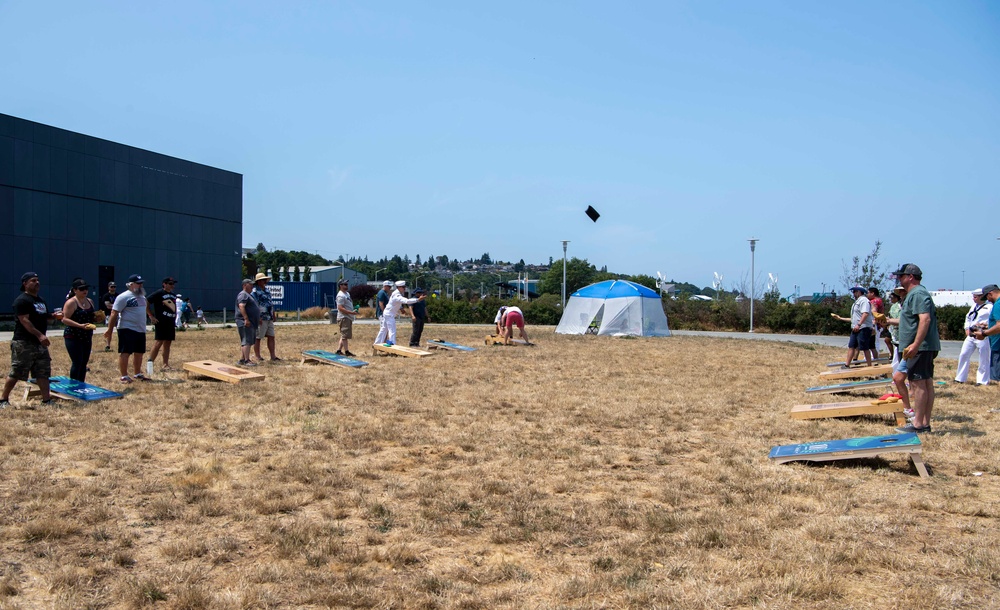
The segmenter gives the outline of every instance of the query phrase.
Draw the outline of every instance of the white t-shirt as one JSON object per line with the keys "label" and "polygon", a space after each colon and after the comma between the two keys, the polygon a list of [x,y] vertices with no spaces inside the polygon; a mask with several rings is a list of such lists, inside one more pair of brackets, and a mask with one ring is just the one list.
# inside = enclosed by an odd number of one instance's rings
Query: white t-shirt
{"label": "white t-shirt", "polygon": [[128,290],[116,296],[113,306],[113,311],[119,312],[119,320],[117,324],[118,328],[146,333],[147,302],[145,295],[136,295]]}

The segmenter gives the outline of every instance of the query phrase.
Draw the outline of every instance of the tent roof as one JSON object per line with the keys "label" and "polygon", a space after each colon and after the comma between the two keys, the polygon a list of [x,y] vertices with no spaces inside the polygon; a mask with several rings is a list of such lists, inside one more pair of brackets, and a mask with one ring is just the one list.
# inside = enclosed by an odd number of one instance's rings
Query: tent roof
{"label": "tent roof", "polygon": [[595,298],[602,299],[628,297],[643,297],[660,298],[659,294],[645,286],[624,280],[608,280],[584,287],[573,293],[571,297]]}

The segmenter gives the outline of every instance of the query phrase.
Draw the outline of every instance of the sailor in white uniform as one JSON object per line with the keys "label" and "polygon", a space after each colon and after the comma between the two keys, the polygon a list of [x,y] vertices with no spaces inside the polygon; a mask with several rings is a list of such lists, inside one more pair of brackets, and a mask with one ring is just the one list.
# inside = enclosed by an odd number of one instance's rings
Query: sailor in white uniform
{"label": "sailor in white uniform", "polygon": [[966,337],[961,348],[955,381],[959,383],[966,383],[968,376],[972,354],[978,350],[979,362],[976,378],[977,385],[986,385],[989,381],[989,367],[991,352],[989,339],[978,340],[972,334],[975,330],[988,327],[992,305],[984,296],[981,289],[976,289],[973,293],[974,303],[967,314],[965,322]]}
{"label": "sailor in white uniform", "polygon": [[375,346],[384,342],[391,345],[395,345],[396,341],[396,316],[404,305],[409,305],[425,299],[425,294],[417,298],[406,298],[403,294],[406,285],[405,281],[400,280],[395,283],[396,288],[390,297],[386,307],[381,318],[380,329],[375,341]]}

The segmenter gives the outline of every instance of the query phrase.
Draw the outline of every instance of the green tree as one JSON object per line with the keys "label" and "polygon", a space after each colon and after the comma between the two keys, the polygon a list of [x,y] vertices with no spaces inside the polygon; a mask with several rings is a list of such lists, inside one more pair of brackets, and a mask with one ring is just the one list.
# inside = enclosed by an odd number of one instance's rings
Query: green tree
{"label": "green tree", "polygon": [[[566,293],[567,297],[573,292],[594,282],[597,272],[596,268],[585,259],[573,258],[567,260],[566,269]],[[543,274],[539,283],[539,293],[544,294],[554,294],[561,295],[562,290],[563,270],[562,265],[555,265]]]}
{"label": "green tree", "polygon": [[841,281],[848,292],[852,286],[875,287],[884,292],[889,282],[890,271],[888,266],[880,260],[882,241],[876,240],[872,251],[862,259],[857,256],[853,257],[850,265],[842,260],[843,268],[843,273]]}

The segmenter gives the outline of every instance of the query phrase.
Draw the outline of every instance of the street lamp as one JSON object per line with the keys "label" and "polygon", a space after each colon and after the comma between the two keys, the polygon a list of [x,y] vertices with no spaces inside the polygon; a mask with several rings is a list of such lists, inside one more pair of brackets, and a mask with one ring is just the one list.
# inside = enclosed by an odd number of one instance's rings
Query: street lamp
{"label": "street lamp", "polygon": [[382,268],[378,270],[376,270],[375,275],[375,282],[377,285],[378,277],[378,273],[381,271],[385,271],[387,270],[387,266],[386,268]]}
{"label": "street lamp", "polygon": [[562,308],[565,309],[566,299],[566,288],[567,266],[567,261],[566,257],[567,251],[567,246],[570,240],[563,240],[561,241],[563,248],[564,253],[563,268],[562,295]]}
{"label": "street lamp", "polygon": [[751,252],[752,267],[751,268],[751,284],[750,307],[750,325],[749,332],[753,333],[754,298],[755,292],[755,250],[756,244],[759,239],[755,238],[750,238],[749,240]]}

